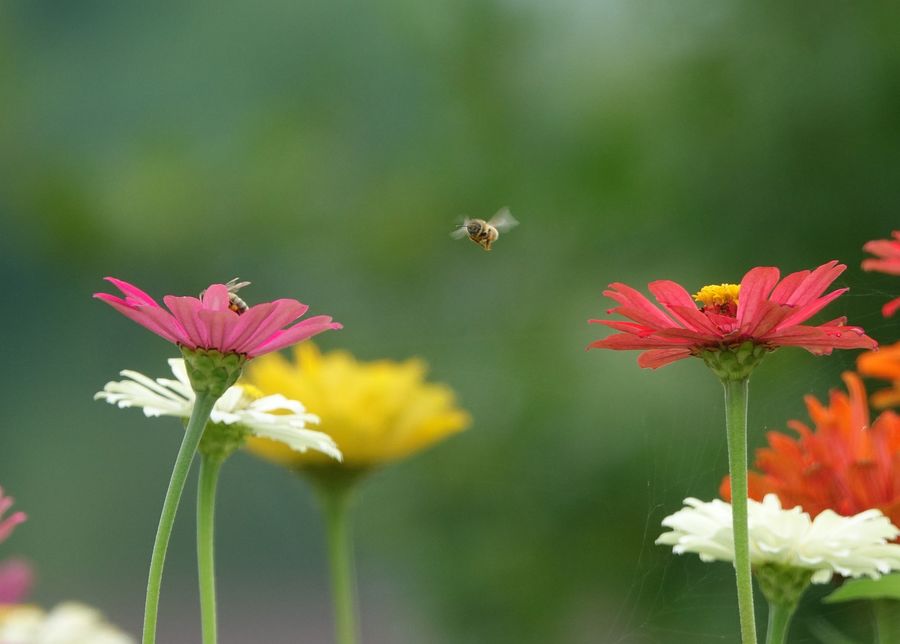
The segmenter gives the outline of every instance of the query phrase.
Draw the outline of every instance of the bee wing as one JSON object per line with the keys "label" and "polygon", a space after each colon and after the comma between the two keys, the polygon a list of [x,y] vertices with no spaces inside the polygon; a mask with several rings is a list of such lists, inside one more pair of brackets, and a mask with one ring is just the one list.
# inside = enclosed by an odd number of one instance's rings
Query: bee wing
{"label": "bee wing", "polygon": [[513,217],[508,207],[504,207],[493,216],[489,222],[490,225],[494,227],[500,232],[507,231],[520,223]]}
{"label": "bee wing", "polygon": [[239,282],[240,278],[236,277],[231,280],[225,284],[229,291],[233,293],[251,284],[251,282],[247,281]]}
{"label": "bee wing", "polygon": [[449,235],[454,239],[461,239],[468,235],[467,229],[468,219],[458,219],[462,223],[458,223],[456,227]]}

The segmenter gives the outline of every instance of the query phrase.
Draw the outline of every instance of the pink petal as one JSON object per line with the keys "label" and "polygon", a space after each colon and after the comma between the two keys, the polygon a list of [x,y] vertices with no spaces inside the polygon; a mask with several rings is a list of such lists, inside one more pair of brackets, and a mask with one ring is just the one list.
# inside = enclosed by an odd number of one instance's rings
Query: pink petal
{"label": "pink petal", "polygon": [[779,304],[788,304],[791,296],[793,295],[797,288],[810,274],[811,270],[802,270],[790,274],[778,283],[768,299]]}
{"label": "pink petal", "polygon": [[884,317],[889,317],[893,316],[896,311],[900,308],[900,298],[896,298],[883,306],[882,311]]}
{"label": "pink petal", "polygon": [[677,348],[678,349],[664,349],[647,351],[639,355],[638,360],[638,365],[643,368],[650,368],[654,369],[691,356],[690,350]]}
{"label": "pink petal", "polygon": [[117,287],[129,299],[136,300],[145,305],[157,307],[159,306],[151,296],[137,287],[131,284],[113,277],[105,277],[104,279]]}
{"label": "pink petal", "polygon": [[178,296],[168,295],[163,298],[164,302],[175,318],[181,325],[185,331],[193,348],[211,348],[205,323],[201,321],[198,314],[202,307],[200,300],[190,296]]}
{"label": "pink petal", "polygon": [[342,328],[341,324],[333,322],[331,316],[315,316],[302,321],[286,330],[276,332],[264,343],[248,350],[247,354],[252,357],[275,351],[294,344],[330,329],[338,330]]}
{"label": "pink petal", "polygon": [[609,320],[591,319],[588,323],[600,324],[614,329],[640,336],[652,335],[657,330],[631,322]]}
{"label": "pink petal", "polygon": [[792,295],[785,303],[794,306],[801,307],[821,296],[831,283],[846,269],[845,265],[839,264],[837,261],[833,260],[815,269],[796,289]]}
{"label": "pink petal", "polygon": [[[900,257],[900,245],[897,241],[887,240],[872,240],[863,245],[863,250],[872,254],[884,257]],[[895,239],[899,239],[897,235],[895,231]]]}
{"label": "pink petal", "polygon": [[9,560],[0,564],[0,604],[14,604],[22,602],[28,594],[33,582],[33,574],[30,566],[24,562],[17,560]]}
{"label": "pink petal", "polygon": [[254,334],[259,326],[271,313],[275,306],[275,302],[268,302],[252,306],[240,316],[236,323],[231,328],[230,335],[226,340],[227,345],[231,347],[239,347],[245,344],[247,339]]}
{"label": "pink petal", "polygon": [[[171,315],[160,308],[154,308],[146,306],[135,308],[125,303],[121,298],[103,293],[95,293],[94,297],[109,304],[120,313],[151,331],[171,342],[178,343],[179,339],[173,327],[178,323]],[[163,314],[162,316],[152,315],[151,312],[157,312]]]}
{"label": "pink petal", "polygon": [[[23,512],[16,512],[0,522],[0,542],[4,541],[12,532],[15,527],[22,523],[27,519],[27,515]],[[8,501],[0,514],[6,511],[13,501],[10,497],[5,497]]]}
{"label": "pink petal", "polygon": [[236,350],[240,353],[245,353],[249,355],[253,347],[266,343],[281,329],[296,320],[308,310],[308,306],[292,299],[282,299],[271,302],[272,306],[268,315],[261,320],[253,331],[242,344],[236,346]]}
{"label": "pink petal", "polygon": [[658,280],[649,284],[648,288],[655,297],[668,311],[674,317],[684,325],[696,331],[703,331],[714,334],[718,332],[716,328],[703,313],[699,311],[692,297],[681,285],[669,280]]}
{"label": "pink petal", "polygon": [[228,287],[223,284],[212,284],[203,292],[201,300],[202,308],[215,311],[219,311],[228,309],[230,301],[230,297]]}
{"label": "pink petal", "polygon": [[[666,306],[672,314],[683,320],[686,326],[695,331],[713,336],[718,336],[722,335],[722,331],[714,322],[708,313],[701,312],[695,307],[672,306]],[[728,326],[733,326],[733,319],[728,318],[732,323]]]}
{"label": "pink petal", "polygon": [[638,315],[627,315],[638,322],[645,323],[649,326],[664,328],[674,326],[674,322],[655,306],[640,292],[622,283],[612,283],[609,290],[604,291],[604,295],[613,299],[623,305],[618,312],[629,310],[636,311]]}
{"label": "pink petal", "polygon": [[225,310],[217,310],[201,309],[197,314],[200,322],[204,327],[209,340],[209,344],[207,348],[216,349],[225,353],[233,352],[233,347],[227,344],[227,339],[234,327],[237,323],[240,316],[232,310],[226,308]]}
{"label": "pink petal", "polygon": [[847,349],[873,349],[877,347],[877,342],[863,333],[858,327],[836,327],[832,326],[820,327],[797,325],[783,330],[766,338],[767,342],[779,346],[799,346],[811,351],[815,349],[830,349],[834,348]]}
{"label": "pink petal", "polygon": [[589,344],[587,348],[600,348],[616,350],[666,349],[685,347],[691,346],[694,343],[690,341],[685,341],[665,339],[654,337],[639,337],[634,335],[622,333],[624,334],[614,334],[603,339],[595,341]]}
{"label": "pink petal", "polygon": [[777,327],[785,317],[791,314],[791,308],[787,306],[770,300],[764,304],[764,310],[758,318],[756,325],[745,330],[747,335],[758,338],[763,337]]}
{"label": "pink petal", "polygon": [[820,311],[832,301],[850,289],[842,288],[834,291],[823,297],[816,299],[797,309],[782,321],[778,324],[778,328],[784,328],[804,322]]}
{"label": "pink petal", "polygon": [[862,261],[862,269],[866,271],[872,271],[884,273],[890,275],[900,275],[900,259],[895,258],[889,259],[876,259],[870,258]]}
{"label": "pink petal", "polygon": [[763,304],[778,281],[780,271],[774,267],[758,267],[752,269],[745,274],[740,285],[738,309],[736,315],[738,326],[742,329],[756,326],[759,316],[764,313]]}

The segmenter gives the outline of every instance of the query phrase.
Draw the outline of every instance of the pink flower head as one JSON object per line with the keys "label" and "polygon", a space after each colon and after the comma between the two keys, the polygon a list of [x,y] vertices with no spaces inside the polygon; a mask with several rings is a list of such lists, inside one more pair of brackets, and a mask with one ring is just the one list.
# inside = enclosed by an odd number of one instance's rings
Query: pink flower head
{"label": "pink flower head", "polygon": [[[877,257],[865,259],[862,263],[862,268],[867,271],[873,271],[885,273],[891,275],[900,275],[900,231],[893,231],[893,240],[876,240],[870,241],[864,245],[863,249]],[[884,305],[882,310],[884,317],[891,317],[900,307],[900,296]]]}
{"label": "pink flower head", "polygon": [[[637,361],[641,367],[656,368],[709,350],[734,348],[748,341],[767,350],[783,346],[799,346],[815,354],[828,354],[834,349],[873,348],[878,345],[858,327],[846,326],[843,317],[815,326],[802,324],[847,290],[842,288],[823,295],[828,286],[845,270],[846,266],[833,261],[814,269],[795,272],[779,281],[780,271],[773,267],[756,267],[746,273],[739,285],[707,286],[693,297],[681,286],[668,280],[651,282],[648,287],[659,303],[655,304],[635,289],[620,283],[611,284],[604,294],[620,304],[607,313],[618,313],[632,321],[592,320],[588,322],[606,325],[620,332],[591,343],[588,347],[621,350],[644,350]],[[701,303],[699,310],[694,298]]]}
{"label": "pink flower head", "polygon": [[314,316],[284,329],[305,313],[309,307],[293,299],[281,299],[245,308],[234,305],[231,292],[226,284],[212,284],[199,297],[166,295],[163,299],[168,310],[158,305],[156,301],[142,290],[124,281],[108,277],[104,278],[113,284],[124,294],[124,298],[104,293],[95,293],[94,297],[105,301],[122,314],[167,340],[187,349],[203,349],[245,355],[250,358],[278,350],[307,339],[326,330],[343,328],[328,316]]}

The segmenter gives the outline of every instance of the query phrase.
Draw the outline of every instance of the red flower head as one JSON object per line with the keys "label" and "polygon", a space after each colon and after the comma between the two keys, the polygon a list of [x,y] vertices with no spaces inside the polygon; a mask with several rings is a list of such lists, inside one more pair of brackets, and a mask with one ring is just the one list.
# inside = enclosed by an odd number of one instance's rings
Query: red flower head
{"label": "red flower head", "polygon": [[[756,450],[755,470],[749,474],[749,497],[760,501],[767,493],[776,493],[786,509],[798,505],[813,517],[828,508],[847,517],[872,508],[880,509],[896,525],[900,524],[900,416],[890,411],[882,413],[871,425],[865,387],[857,374],[847,371],[842,375],[849,394],[839,390],[831,390],[829,405],[824,405],[813,396],[807,396],[805,400],[814,429],[799,421],[791,421],[787,425],[798,434],[797,439],[776,431],[767,433],[769,447]],[[730,501],[730,484],[727,476],[720,487],[720,495]]]}
{"label": "red flower head", "polygon": [[309,306],[292,299],[281,299],[249,307],[235,305],[228,285],[212,284],[198,297],[165,295],[164,301],[169,311],[159,306],[153,298],[137,287],[118,279],[105,277],[125,295],[125,299],[104,293],[97,293],[93,296],[106,302],[122,314],[169,341],[189,350],[213,350],[225,354],[238,354],[251,358],[290,346],[324,331],[342,328],[328,316],[311,317],[284,329],[306,312]]}
{"label": "red flower head", "polygon": [[603,293],[620,304],[607,313],[618,313],[632,321],[589,320],[593,323],[606,325],[620,332],[592,343],[589,347],[619,350],[644,350],[637,360],[641,367],[656,368],[690,356],[709,357],[711,351],[734,350],[749,343],[748,351],[768,351],[783,346],[799,346],[815,354],[829,354],[833,349],[874,348],[878,345],[858,327],[846,326],[843,317],[818,325],[803,324],[848,289],[842,288],[823,295],[828,286],[845,270],[846,266],[833,261],[814,269],[794,272],[779,282],[779,269],[772,267],[757,267],[747,272],[739,285],[725,284],[704,287],[692,298],[682,286],[667,280],[651,282],[648,287],[659,303],[655,305],[639,292],[624,284],[614,283]]}
{"label": "red flower head", "polygon": [[[873,271],[885,273],[891,275],[900,275],[900,231],[893,231],[893,240],[874,240],[865,244],[863,249],[877,257],[865,259],[862,263],[862,268],[867,271]],[[882,312],[885,317],[892,316],[900,307],[900,298],[896,298],[884,305]]]}

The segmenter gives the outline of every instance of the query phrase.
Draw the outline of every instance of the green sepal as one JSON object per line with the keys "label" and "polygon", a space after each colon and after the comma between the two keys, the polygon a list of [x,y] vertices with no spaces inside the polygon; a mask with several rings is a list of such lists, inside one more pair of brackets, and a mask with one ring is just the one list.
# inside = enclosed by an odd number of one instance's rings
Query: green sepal
{"label": "green sepal", "polygon": [[757,344],[751,341],[747,341],[739,345],[703,349],[698,355],[702,358],[708,367],[722,380],[729,380],[738,381],[747,379],[770,350],[765,345]]}
{"label": "green sepal", "polygon": [[814,570],[768,563],[753,567],[753,573],[763,594],[770,603],[785,606],[796,606],[800,598],[810,584]]}
{"label": "green sepal", "polygon": [[197,349],[193,350],[182,347],[182,353],[184,357],[187,371],[193,390],[197,393],[210,393],[217,398],[222,396],[226,390],[236,382],[240,376],[247,358],[244,354],[228,353],[224,354],[216,350]]}
{"label": "green sepal", "polygon": [[864,578],[850,580],[821,600],[826,603],[836,603],[860,600],[889,599],[900,600],[900,574],[884,575],[878,579]]}
{"label": "green sepal", "polygon": [[250,433],[249,429],[238,423],[233,424],[215,423],[211,422],[206,425],[198,450],[202,455],[222,462],[237,450],[243,446]]}

